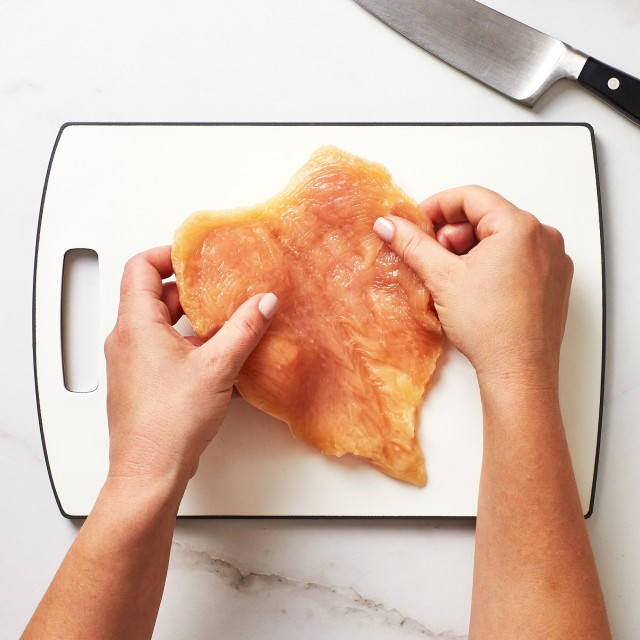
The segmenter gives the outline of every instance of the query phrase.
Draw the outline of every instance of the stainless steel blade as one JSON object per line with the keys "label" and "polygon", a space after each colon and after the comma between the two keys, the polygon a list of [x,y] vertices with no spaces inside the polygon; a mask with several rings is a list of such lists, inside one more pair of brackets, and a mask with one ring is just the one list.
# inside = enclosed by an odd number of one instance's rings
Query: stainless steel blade
{"label": "stainless steel blade", "polygon": [[355,0],[363,7],[394,29],[427,51],[460,70],[526,106],[532,107],[538,99],[553,83],[562,78],[577,79],[588,57],[561,41],[525,25],[499,12],[473,0]]}

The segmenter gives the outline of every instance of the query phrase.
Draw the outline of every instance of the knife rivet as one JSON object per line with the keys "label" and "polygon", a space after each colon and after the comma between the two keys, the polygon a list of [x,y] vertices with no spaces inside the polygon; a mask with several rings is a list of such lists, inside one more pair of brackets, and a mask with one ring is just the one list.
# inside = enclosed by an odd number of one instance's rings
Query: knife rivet
{"label": "knife rivet", "polygon": [[613,90],[617,90],[620,86],[620,82],[618,78],[614,77],[611,77],[608,81],[607,86],[608,84],[609,89]]}

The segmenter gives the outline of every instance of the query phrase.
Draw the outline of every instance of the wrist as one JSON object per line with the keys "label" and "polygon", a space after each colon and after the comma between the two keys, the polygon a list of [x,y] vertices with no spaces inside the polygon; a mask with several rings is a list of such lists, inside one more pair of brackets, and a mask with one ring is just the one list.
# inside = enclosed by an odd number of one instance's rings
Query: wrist
{"label": "wrist", "polygon": [[470,359],[476,371],[480,384],[500,388],[526,389],[531,391],[557,389],[559,376],[560,343],[544,335],[536,335],[540,332],[532,331],[514,335],[506,331],[498,341],[489,341],[480,349],[476,350]]}
{"label": "wrist", "polygon": [[110,472],[102,488],[94,506],[79,534],[87,561],[93,562],[99,571],[107,558],[114,571],[129,566],[133,558],[143,557],[152,546],[171,539],[183,491],[178,491],[173,483],[154,482],[115,475]]}
{"label": "wrist", "polygon": [[518,394],[522,393],[538,395],[557,394],[559,381],[559,362],[555,359],[550,359],[541,357],[516,359],[511,355],[506,355],[497,362],[482,362],[474,364],[480,388],[485,390],[492,395],[497,394]]}
{"label": "wrist", "polygon": [[163,475],[156,475],[132,474],[110,469],[105,483],[101,492],[101,497],[107,500],[112,508],[123,514],[137,512],[143,512],[150,515],[157,514],[171,514],[176,516],[189,479],[188,475],[177,471]]}
{"label": "wrist", "polygon": [[181,500],[189,480],[193,475],[198,463],[185,462],[172,442],[149,443],[148,438],[135,434],[123,438],[118,436],[119,430],[112,426],[112,434],[110,444],[108,483],[111,490],[127,493],[138,490],[149,498]]}
{"label": "wrist", "polygon": [[[554,424],[561,421],[559,394],[557,378],[551,375],[538,376],[533,378],[526,376],[514,376],[478,375],[479,385],[486,425],[532,424],[532,417],[534,422],[542,424]],[[523,416],[529,418],[523,423]]]}
{"label": "wrist", "polygon": [[523,396],[544,399],[548,399],[558,396],[558,376],[547,372],[536,375],[520,375],[512,372],[484,374],[477,372],[478,383],[481,393],[489,399],[507,399],[511,397],[518,399]]}

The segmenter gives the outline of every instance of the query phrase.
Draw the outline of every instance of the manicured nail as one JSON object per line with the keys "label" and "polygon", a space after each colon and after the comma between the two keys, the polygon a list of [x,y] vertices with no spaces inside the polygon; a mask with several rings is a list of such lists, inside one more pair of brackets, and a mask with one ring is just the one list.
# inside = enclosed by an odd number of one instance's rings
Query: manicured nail
{"label": "manicured nail", "polygon": [[264,295],[260,300],[258,304],[258,308],[260,312],[266,320],[272,319],[276,312],[279,306],[279,300],[275,294],[269,292]]}
{"label": "manicured nail", "polygon": [[373,229],[376,233],[384,242],[389,243],[391,242],[394,236],[395,232],[395,228],[392,222],[386,218],[378,217],[373,225]]}

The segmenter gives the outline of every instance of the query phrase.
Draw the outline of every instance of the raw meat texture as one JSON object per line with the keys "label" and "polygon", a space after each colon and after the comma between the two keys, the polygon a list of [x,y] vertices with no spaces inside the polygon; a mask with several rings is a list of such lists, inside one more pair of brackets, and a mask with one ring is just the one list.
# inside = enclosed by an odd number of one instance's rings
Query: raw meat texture
{"label": "raw meat texture", "polygon": [[315,446],[321,452],[338,456],[350,453],[365,459],[390,476],[421,486],[426,483],[425,461],[415,433],[419,409],[442,346],[441,326],[429,306],[430,295],[415,275],[371,230],[376,217],[391,214],[407,217],[433,235],[431,223],[420,215],[414,202],[394,184],[386,169],[331,146],[318,149],[283,191],[267,202],[250,208],[193,214],[176,232],[172,255],[182,307],[201,340],[209,339],[241,303],[255,293],[273,291],[280,300],[280,308],[263,340],[244,365],[236,382],[237,389],[251,404],[288,423],[294,436]]}

